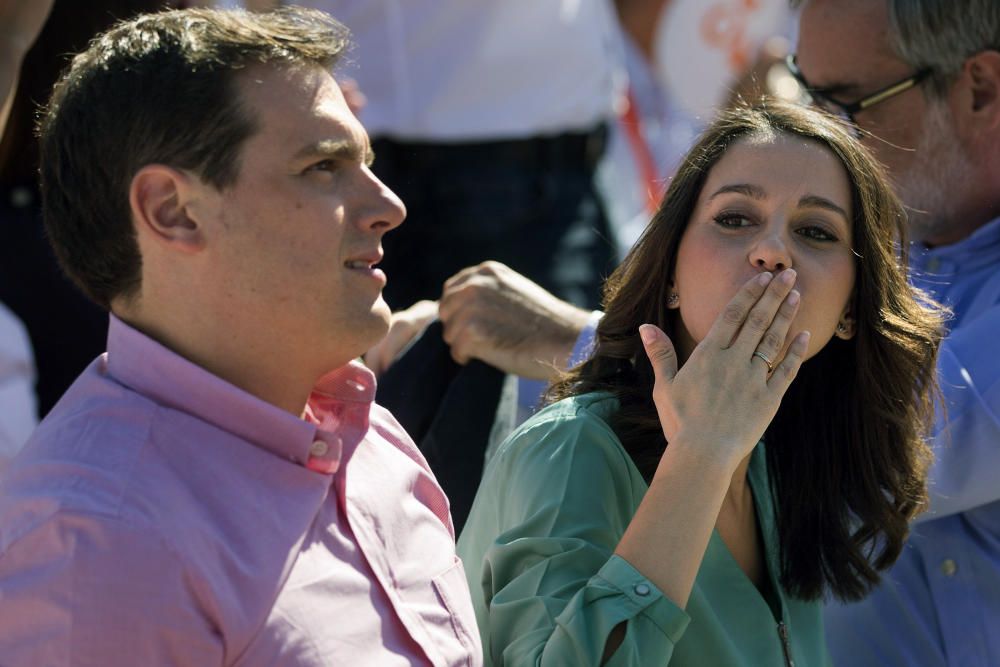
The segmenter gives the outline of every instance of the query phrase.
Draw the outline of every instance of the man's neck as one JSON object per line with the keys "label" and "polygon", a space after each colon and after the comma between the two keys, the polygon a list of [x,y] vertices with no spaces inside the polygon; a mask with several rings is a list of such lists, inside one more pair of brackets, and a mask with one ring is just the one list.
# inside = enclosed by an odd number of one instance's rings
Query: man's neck
{"label": "man's neck", "polygon": [[912,240],[928,248],[933,248],[951,245],[961,242],[992,221],[1000,217],[1000,201],[994,206],[984,206],[957,210],[946,218],[932,218],[927,214],[911,211],[909,224]]}
{"label": "man's neck", "polygon": [[116,317],[203,369],[262,400],[297,416],[301,415],[315,382],[321,374],[295,362],[291,355],[283,354],[281,346],[243,334],[249,327],[205,327],[185,320],[185,316],[159,317],[151,316],[140,308],[122,308],[113,304],[112,311]]}

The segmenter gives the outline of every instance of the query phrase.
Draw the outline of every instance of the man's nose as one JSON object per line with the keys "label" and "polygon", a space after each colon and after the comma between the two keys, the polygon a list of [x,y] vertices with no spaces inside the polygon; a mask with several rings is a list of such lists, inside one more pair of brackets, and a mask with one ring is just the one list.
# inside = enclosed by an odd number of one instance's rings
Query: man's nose
{"label": "man's nose", "polygon": [[384,233],[400,225],[406,217],[407,212],[404,204],[398,196],[386,185],[373,174],[369,173],[372,187],[371,198],[369,202],[370,211],[366,221],[370,226]]}

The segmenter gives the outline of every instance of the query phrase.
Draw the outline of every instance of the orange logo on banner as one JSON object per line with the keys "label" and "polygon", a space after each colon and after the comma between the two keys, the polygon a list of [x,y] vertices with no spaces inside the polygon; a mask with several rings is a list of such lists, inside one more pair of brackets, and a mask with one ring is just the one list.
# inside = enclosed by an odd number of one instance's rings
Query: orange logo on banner
{"label": "orange logo on banner", "polygon": [[706,43],[726,53],[728,64],[732,72],[741,72],[750,66],[753,57],[746,34],[750,16],[755,11],[760,8],[760,0],[736,0],[727,3],[719,2],[709,7],[703,16],[700,26],[700,35]]}

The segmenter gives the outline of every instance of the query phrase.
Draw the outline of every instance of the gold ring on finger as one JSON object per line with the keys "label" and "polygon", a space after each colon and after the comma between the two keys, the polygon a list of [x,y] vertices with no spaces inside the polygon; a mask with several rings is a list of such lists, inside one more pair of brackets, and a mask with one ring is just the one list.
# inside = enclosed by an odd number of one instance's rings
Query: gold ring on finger
{"label": "gold ring on finger", "polygon": [[754,351],[752,356],[757,357],[764,361],[767,367],[769,372],[773,372],[773,363],[767,356],[762,353],[758,351]]}

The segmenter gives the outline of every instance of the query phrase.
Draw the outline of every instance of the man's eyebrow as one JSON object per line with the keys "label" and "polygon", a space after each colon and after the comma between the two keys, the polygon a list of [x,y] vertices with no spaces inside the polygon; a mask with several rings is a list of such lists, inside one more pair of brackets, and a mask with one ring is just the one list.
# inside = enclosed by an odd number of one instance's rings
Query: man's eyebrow
{"label": "man's eyebrow", "polygon": [[852,99],[861,95],[862,88],[860,84],[854,83],[837,83],[829,85],[813,87],[806,89],[810,91],[827,97],[834,101],[846,99]]}
{"label": "man's eyebrow", "polygon": [[845,95],[850,96],[852,92],[856,93],[861,90],[861,86],[855,82],[843,81],[835,82],[823,85],[818,85],[811,81],[799,70],[797,78],[800,84],[804,84],[805,90],[835,99]]}
{"label": "man's eyebrow", "polygon": [[766,198],[766,193],[764,189],[757,185],[740,183],[742,184],[733,184],[725,185],[721,187],[709,197],[709,201],[722,194],[729,193],[735,193],[744,195],[754,199],[760,200]]}
{"label": "man's eyebrow", "polygon": [[799,207],[804,207],[821,208],[841,215],[846,220],[850,220],[847,212],[841,207],[827,198],[815,195],[804,195],[798,202]]}
{"label": "man's eyebrow", "polygon": [[303,147],[293,156],[296,161],[311,158],[340,159],[363,162],[370,167],[374,160],[374,153],[369,145],[347,140],[322,140]]}
{"label": "man's eyebrow", "polygon": [[807,91],[815,93],[826,97],[833,101],[838,102],[845,100],[852,100],[858,98],[863,97],[866,91],[871,92],[871,85],[864,85],[860,82],[847,80],[836,81],[823,85],[816,85],[806,79],[807,85]]}

